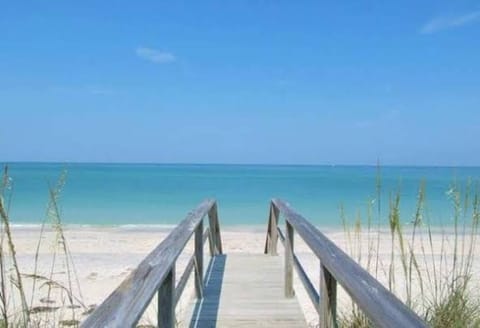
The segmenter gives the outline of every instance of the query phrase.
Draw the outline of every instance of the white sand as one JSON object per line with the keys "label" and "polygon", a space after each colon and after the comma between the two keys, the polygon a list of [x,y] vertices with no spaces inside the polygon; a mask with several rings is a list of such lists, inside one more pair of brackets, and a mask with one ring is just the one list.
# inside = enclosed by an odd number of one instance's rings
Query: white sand
{"label": "white sand", "polygon": [[[74,294],[87,306],[101,303],[154,247],[169,233],[165,230],[148,228],[140,229],[100,228],[67,228],[65,233],[76,270],[82,295],[78,292],[76,280],[72,278]],[[265,245],[265,232],[260,229],[226,229],[221,232],[225,254],[237,252],[252,253],[262,253]],[[39,228],[13,228],[13,235],[21,271],[26,274],[34,272],[35,252],[39,238]],[[48,277],[52,271],[53,250],[55,249],[55,233],[49,230],[42,239],[37,274]],[[295,245],[296,253],[315,286],[318,286],[319,262],[297,235]],[[349,243],[344,232],[327,231],[327,236],[344,249],[353,244],[354,253],[362,256],[361,262],[365,267],[368,259],[369,240],[365,233],[360,246],[353,241]],[[388,233],[381,233],[378,259],[381,267],[378,271],[379,280],[388,285],[388,265],[390,261],[391,245]],[[431,252],[425,235],[418,235],[415,250],[423,269],[435,262],[439,268],[442,239],[440,233],[433,236],[433,247],[437,256],[433,261],[430,257],[424,262],[419,241],[423,238],[427,252]],[[309,323],[314,324],[317,319],[316,313],[297,278],[295,288],[298,299]],[[53,280],[68,286],[65,257],[58,255],[53,270]],[[48,286],[37,287],[42,284],[37,282],[33,306],[47,305],[39,300],[47,298]],[[177,272],[179,277],[187,260],[192,253],[192,243],[188,243],[186,250],[178,259]],[[404,295],[404,279],[401,266],[397,257],[396,270],[397,275],[396,287],[399,294]],[[72,319],[71,309],[59,309],[53,316],[53,320]],[[54,306],[69,304],[63,293],[53,292],[50,298],[55,301]],[[341,289],[340,292],[339,311],[350,308],[350,300]],[[27,299],[30,304],[32,278],[23,278],[27,293]],[[184,302],[180,304],[180,311],[193,295],[191,285],[184,295]],[[155,309],[148,309],[145,315],[145,322],[154,322]],[[444,244],[446,248],[451,249],[454,237],[449,234]],[[81,314],[85,309],[75,309],[76,318],[81,320],[86,317]],[[370,238],[371,246],[377,249],[377,234]],[[479,273],[478,255],[476,255],[473,271]],[[283,248],[279,241],[279,253],[282,258]],[[52,314],[44,315],[45,320],[52,320]],[[427,280],[426,271],[422,271],[422,279]],[[374,254],[371,260],[373,266],[377,258]],[[478,273],[475,278],[474,284],[478,284]],[[451,264],[452,259],[447,256],[447,263]],[[414,288],[416,294],[420,288]]]}

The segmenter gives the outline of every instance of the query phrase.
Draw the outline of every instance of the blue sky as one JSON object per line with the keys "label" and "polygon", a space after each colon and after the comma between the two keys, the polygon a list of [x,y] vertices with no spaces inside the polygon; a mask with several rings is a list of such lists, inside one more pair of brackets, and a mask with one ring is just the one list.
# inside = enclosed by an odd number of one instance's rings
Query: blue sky
{"label": "blue sky", "polygon": [[480,165],[480,3],[476,1],[240,1],[165,1],[4,1],[0,11],[0,161],[157,162],[216,163],[373,164],[379,159],[383,164],[434,165]]}

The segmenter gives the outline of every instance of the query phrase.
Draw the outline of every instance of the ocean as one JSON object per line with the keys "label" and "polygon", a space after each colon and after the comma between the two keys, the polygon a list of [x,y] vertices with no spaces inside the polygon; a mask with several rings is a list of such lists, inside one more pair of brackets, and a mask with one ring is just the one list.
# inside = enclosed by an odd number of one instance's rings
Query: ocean
{"label": "ocean", "polygon": [[[88,225],[134,227],[139,226],[171,226],[183,219],[189,211],[206,198],[215,198],[218,202],[221,226],[264,226],[267,221],[270,199],[275,197],[288,201],[292,207],[316,225],[327,228],[338,228],[341,224],[340,206],[344,206],[345,218],[352,223],[359,214],[366,221],[368,207],[372,208],[374,222],[380,220],[382,224],[387,224],[389,198],[397,192],[401,195],[401,218],[406,225],[412,220],[420,184],[423,179],[426,183],[426,215],[433,225],[451,226],[453,219],[453,205],[449,191],[454,183],[464,187],[470,178],[473,182],[480,180],[480,168],[466,167],[380,167],[380,172],[375,166],[301,166],[279,165],[212,165],[162,164],[71,164],[49,163],[10,163],[9,167],[12,189],[10,212],[11,222],[16,225],[40,224],[45,218],[50,186],[54,186],[62,171],[66,170],[67,176],[59,201],[63,222],[68,225]],[[378,175],[381,183],[381,195],[377,198],[376,183]],[[376,215],[379,202],[381,213],[379,220]]]}

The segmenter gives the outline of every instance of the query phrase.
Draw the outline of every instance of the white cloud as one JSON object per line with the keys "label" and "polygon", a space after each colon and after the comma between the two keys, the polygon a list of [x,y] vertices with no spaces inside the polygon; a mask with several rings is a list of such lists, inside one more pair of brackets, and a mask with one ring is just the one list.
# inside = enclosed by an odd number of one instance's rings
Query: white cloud
{"label": "white cloud", "polygon": [[154,63],[161,64],[170,63],[175,61],[176,57],[171,53],[158,50],[151,48],[143,47],[139,47],[136,49],[136,53],[140,58],[148,60]]}
{"label": "white cloud", "polygon": [[428,22],[420,29],[420,33],[425,34],[431,34],[439,31],[448,29],[462,26],[480,21],[480,11],[474,11],[469,13],[458,16],[442,17],[438,17],[433,19]]}

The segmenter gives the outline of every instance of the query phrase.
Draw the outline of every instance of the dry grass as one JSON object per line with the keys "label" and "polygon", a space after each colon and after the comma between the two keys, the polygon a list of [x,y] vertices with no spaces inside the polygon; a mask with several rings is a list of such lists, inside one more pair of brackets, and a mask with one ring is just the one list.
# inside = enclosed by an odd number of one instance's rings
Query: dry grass
{"label": "dry grass", "polygon": [[[18,265],[16,252],[10,226],[9,208],[13,187],[12,180],[8,174],[8,167],[4,168],[0,193],[0,215],[2,220],[0,235],[0,273],[1,277],[0,286],[0,328],[15,327],[78,326],[79,322],[76,310],[88,311],[82,300],[81,290],[73,261],[63,229],[59,201],[66,179],[66,171],[63,171],[54,187],[49,186],[49,198],[45,219],[42,224],[34,259],[34,269],[32,273],[22,273]],[[40,274],[38,268],[39,258],[42,247],[49,247],[50,269],[46,274]],[[56,233],[51,245],[43,246],[46,242],[44,235],[47,225]],[[27,302],[24,279],[31,280],[32,288],[30,302]],[[57,267],[65,268],[66,282],[62,282],[53,275],[58,271]],[[36,298],[40,299],[40,305],[35,303]],[[14,303],[20,299],[20,306]]]}
{"label": "dry grass", "polygon": [[[447,194],[452,204],[453,232],[442,228],[440,250],[434,241],[433,230],[426,208],[426,182],[421,182],[418,192],[416,208],[408,230],[404,229],[400,212],[401,198],[399,190],[391,194],[388,205],[388,222],[390,246],[388,263],[383,263],[379,255],[385,250],[380,250],[381,229],[374,231],[371,224],[374,203],[378,203],[377,218],[378,222],[382,222],[382,212],[380,208],[381,179],[377,179],[377,200],[368,202],[367,217],[367,234],[363,233],[360,216],[355,220],[353,231],[346,221],[343,209],[341,214],[348,243],[347,252],[353,257],[373,275],[378,278],[384,273],[389,290],[398,296],[409,307],[416,312],[432,327],[480,327],[480,303],[474,290],[480,286],[472,285],[473,264],[475,257],[480,217],[480,201],[478,183],[474,188],[471,181],[461,188],[458,183],[453,183]],[[350,312],[340,314],[339,327],[371,327],[371,323],[354,303]],[[368,256],[366,261],[360,257],[363,238],[367,238]],[[374,239],[375,234],[377,240],[376,249]]]}

